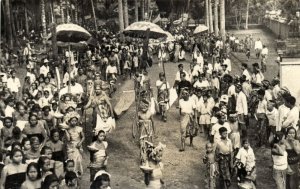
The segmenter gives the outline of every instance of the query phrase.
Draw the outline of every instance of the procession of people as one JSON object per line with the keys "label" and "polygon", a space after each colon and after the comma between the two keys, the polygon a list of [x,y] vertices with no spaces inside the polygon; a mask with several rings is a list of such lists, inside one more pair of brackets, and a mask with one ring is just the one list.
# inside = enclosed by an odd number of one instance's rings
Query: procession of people
{"label": "procession of people", "polygon": [[[62,49],[59,61],[52,61],[49,54],[40,59],[32,43],[28,42],[18,55],[3,45],[1,49],[0,116],[1,172],[0,188],[6,189],[63,188],[82,188],[80,183],[86,168],[90,171],[90,189],[109,188],[111,175],[107,172],[110,165],[108,153],[109,143],[105,137],[118,128],[118,117],[111,102],[118,90],[117,81],[134,82],[134,90],[136,102],[136,114],[133,126],[134,135],[140,150],[140,160],[139,165],[144,178],[145,187],[151,189],[167,188],[163,178],[163,152],[167,146],[156,140],[158,134],[155,122],[161,121],[168,123],[171,119],[167,112],[172,108],[177,108],[180,121],[178,125],[180,152],[187,153],[186,145],[193,146],[195,137],[200,137],[206,141],[203,162],[206,168],[206,185],[199,188],[217,189],[233,188],[235,184],[242,188],[257,189],[256,158],[254,149],[264,147],[269,148],[272,154],[274,183],[278,189],[297,189],[299,185],[299,161],[300,147],[298,136],[299,111],[295,97],[291,95],[287,88],[280,88],[280,75],[275,75],[271,81],[266,80],[264,74],[267,70],[268,47],[259,38],[254,42],[253,36],[247,35],[244,40],[228,33],[225,39],[206,32],[194,35],[192,31],[174,27],[170,32],[175,36],[173,41],[160,41],[158,45],[148,44],[139,39],[122,39],[115,34],[105,29],[98,33],[96,46],[90,46],[83,52]],[[254,50],[256,62],[251,65],[247,62],[239,63],[240,75],[233,75],[231,53],[242,52],[248,60]],[[159,78],[152,87],[149,73],[156,64],[161,68],[161,72],[157,74]],[[178,73],[171,73],[164,68],[164,64],[174,64],[178,69]],[[88,151],[90,156],[88,167],[84,167],[83,151]],[[92,123],[86,124],[86,111],[91,108]],[[250,133],[256,136],[255,147],[249,137]],[[174,81],[167,81],[166,73],[175,77]],[[26,69],[25,75],[19,70]],[[158,120],[152,117],[159,116]],[[91,128],[89,133],[87,127]]]}

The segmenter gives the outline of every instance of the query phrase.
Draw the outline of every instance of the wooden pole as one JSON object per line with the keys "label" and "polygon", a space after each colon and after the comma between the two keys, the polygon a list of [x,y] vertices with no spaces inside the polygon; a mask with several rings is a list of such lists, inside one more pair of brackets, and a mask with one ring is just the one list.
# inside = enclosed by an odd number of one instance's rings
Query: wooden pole
{"label": "wooden pole", "polygon": [[69,55],[68,72],[69,78],[68,83],[69,81],[68,86],[68,93],[71,93],[71,52],[70,43],[68,46]]}

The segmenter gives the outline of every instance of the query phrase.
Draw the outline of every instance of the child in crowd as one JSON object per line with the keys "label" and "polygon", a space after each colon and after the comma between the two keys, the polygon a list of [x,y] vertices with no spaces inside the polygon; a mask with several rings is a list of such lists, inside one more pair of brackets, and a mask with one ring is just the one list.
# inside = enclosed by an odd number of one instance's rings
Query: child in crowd
{"label": "child in crowd", "polygon": [[275,135],[277,126],[278,124],[278,111],[275,105],[274,101],[268,101],[267,106],[267,110],[266,115],[268,119],[267,132],[267,137],[269,140],[270,143],[273,139]]}
{"label": "child in crowd", "polygon": [[73,171],[67,171],[65,175],[65,181],[64,183],[66,184],[62,184],[60,188],[63,189],[78,189],[80,188],[78,182],[78,178],[77,174]]}
{"label": "child in crowd", "polygon": [[200,132],[203,132],[204,130],[205,136],[207,139],[209,136],[211,120],[211,113],[213,106],[213,105],[208,102],[208,95],[206,94],[202,94],[203,102],[198,108],[198,109],[200,116],[199,122],[200,128]]}
{"label": "child in crowd", "polygon": [[258,134],[258,144],[257,144],[259,147],[266,144],[267,140],[266,130],[267,120],[266,114],[267,112],[267,102],[264,98],[265,94],[265,91],[262,89],[261,88],[258,92],[258,98],[259,100],[258,105],[256,110],[257,124],[258,130],[259,130],[257,134]]}
{"label": "child in crowd", "polygon": [[248,139],[244,139],[242,143],[243,146],[242,147],[238,152],[236,156],[235,155],[236,160],[235,164],[236,164],[238,168],[237,177],[239,182],[243,182],[246,180],[244,179],[249,179],[253,181],[254,183],[256,180],[256,170],[255,165],[256,165],[255,161],[256,159],[253,150],[250,145]]}
{"label": "child in crowd", "polygon": [[102,169],[106,169],[107,161],[108,156],[106,151],[108,144],[105,140],[106,136],[105,132],[102,130],[101,129],[98,133],[96,141],[92,143],[92,144],[88,146],[88,150],[89,150],[92,157],[91,158],[92,161],[90,165],[89,164],[90,170],[90,174],[91,174],[90,178],[91,182],[94,178],[96,173],[97,172]]}
{"label": "child in crowd", "polygon": [[78,113],[74,112],[72,112],[68,114],[68,118],[66,120],[69,126],[69,128],[65,131],[65,135],[67,142],[67,155],[68,159],[73,159],[75,163],[75,170],[80,176],[83,172],[82,159],[82,154],[83,150],[82,148],[82,144],[85,139],[85,135],[84,135],[82,127],[79,126],[78,123],[80,117]]}
{"label": "child in crowd", "polygon": [[206,154],[204,158],[203,159],[204,164],[206,164],[206,176],[207,180],[206,181],[207,183],[206,188],[211,189],[216,189],[216,181],[218,173],[218,169],[217,164],[215,161],[215,153],[213,149],[214,149],[213,145],[214,144],[209,142],[209,143],[206,144]]}
{"label": "child in crowd", "polygon": [[40,141],[38,137],[31,137],[30,140],[30,144],[31,146],[30,151],[29,149],[25,155],[25,157],[26,163],[35,162],[37,162],[40,156],[40,149],[41,145]]}
{"label": "child in crowd", "polygon": [[34,162],[28,164],[26,172],[27,177],[26,178],[25,182],[22,183],[21,188],[22,189],[36,189],[41,188],[41,182],[42,184],[41,176],[41,172],[40,168],[38,164]]}
{"label": "child in crowd", "polygon": [[3,126],[5,126],[1,128],[1,148],[4,149],[5,149],[11,145],[10,140],[13,134],[12,131],[13,133],[13,127],[14,129],[13,122],[13,118],[11,117],[5,117],[3,121]]}
{"label": "child in crowd", "polygon": [[22,148],[25,158],[27,153],[31,148],[30,140],[27,138],[23,138],[22,143],[22,147],[24,148]]}
{"label": "child in crowd", "polygon": [[239,128],[237,120],[237,115],[235,114],[230,114],[228,120],[229,125],[232,131],[230,134],[229,139],[231,140],[233,147],[234,154],[235,156],[238,152],[241,146],[241,138],[239,130]]}
{"label": "child in crowd", "polygon": [[46,144],[46,146],[50,147],[52,150],[52,159],[56,161],[64,162],[66,158],[65,157],[65,147],[64,143],[60,140],[60,133],[58,129],[52,129],[50,133],[50,139]]}

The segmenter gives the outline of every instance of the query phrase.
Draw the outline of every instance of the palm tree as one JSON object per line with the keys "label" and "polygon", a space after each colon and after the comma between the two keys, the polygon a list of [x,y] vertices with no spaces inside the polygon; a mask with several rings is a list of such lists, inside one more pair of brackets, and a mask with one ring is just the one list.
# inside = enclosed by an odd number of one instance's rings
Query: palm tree
{"label": "palm tree", "polygon": [[128,1],[126,0],[124,0],[124,22],[125,28],[129,25],[128,10]]}
{"label": "palm tree", "polygon": [[142,18],[141,18],[143,22],[145,19],[145,0],[141,0],[141,6],[140,4],[141,8],[141,14]]}
{"label": "palm tree", "polygon": [[206,8],[205,12],[206,14],[205,13],[206,22],[206,26],[209,27],[209,4],[208,0],[205,0],[205,8]]}
{"label": "palm tree", "polygon": [[138,19],[138,12],[139,14],[138,9],[138,0],[134,0],[135,6],[135,20],[137,23]]}
{"label": "palm tree", "polygon": [[122,0],[118,0],[118,11],[119,23],[120,31],[123,31],[124,29],[124,22],[123,13],[123,9]]}
{"label": "palm tree", "polygon": [[218,17],[218,8],[219,2],[218,0],[214,0],[214,27],[215,35],[217,36],[219,35],[219,31],[218,22],[219,24]]}
{"label": "palm tree", "polygon": [[79,4],[77,0],[75,2],[75,14],[74,12],[75,16],[74,14],[75,19],[74,19],[76,24],[77,22],[78,24],[78,4]]}
{"label": "palm tree", "polygon": [[46,20],[45,5],[45,1],[43,0],[41,0],[41,18],[42,24],[43,36],[46,36],[47,35]]}
{"label": "palm tree", "polygon": [[12,26],[11,17],[10,4],[10,0],[6,0],[5,3],[5,7],[6,19],[5,19],[6,21],[7,27],[8,25],[7,30],[8,40],[8,44],[10,48],[13,48],[13,40],[12,31],[11,24]]}
{"label": "palm tree", "polygon": [[26,5],[26,3],[24,3],[24,10],[25,24],[25,31],[27,36],[29,33],[29,29],[28,18],[28,14],[27,10],[28,12]]}
{"label": "palm tree", "polygon": [[209,15],[209,30],[210,32],[214,32],[213,20],[212,9],[212,0],[208,0]]}
{"label": "palm tree", "polygon": [[97,24],[95,12],[95,8],[94,5],[93,0],[91,0],[91,3],[93,15],[94,21],[95,29],[97,32]]}
{"label": "palm tree", "polygon": [[225,40],[225,0],[220,0],[220,33],[222,37],[223,40]]}
{"label": "palm tree", "polygon": [[64,20],[64,14],[63,5],[63,1],[61,0],[59,0],[60,7],[61,21],[62,23],[66,22]]}
{"label": "palm tree", "polygon": [[249,0],[247,0],[246,14],[245,27],[245,29],[248,29],[248,25],[249,13],[249,2],[250,4]]}

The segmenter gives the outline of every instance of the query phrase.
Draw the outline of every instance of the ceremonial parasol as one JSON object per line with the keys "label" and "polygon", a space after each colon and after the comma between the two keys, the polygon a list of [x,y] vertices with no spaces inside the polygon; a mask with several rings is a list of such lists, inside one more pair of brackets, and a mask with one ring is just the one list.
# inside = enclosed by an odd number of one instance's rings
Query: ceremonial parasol
{"label": "ceremonial parasol", "polygon": [[57,41],[66,42],[71,42],[75,43],[83,41],[87,41],[91,36],[91,35],[87,30],[80,26],[75,24],[71,24],[70,23],[66,24],[61,24],[56,27],[56,29]]}
{"label": "ceremonial parasol", "polygon": [[[68,44],[69,52],[69,54],[72,52],[70,51],[71,45],[73,45],[76,43],[83,43],[78,45],[84,45],[85,42],[91,38],[91,35],[87,30],[80,26],[75,24],[67,23],[69,24],[61,24],[56,27],[56,34],[57,42],[59,43],[63,42]],[[68,71],[69,77],[69,81],[70,81],[70,72],[71,56],[69,56],[69,67]],[[71,82],[69,82],[69,91],[70,93],[70,84]]]}
{"label": "ceremonial parasol", "polygon": [[197,26],[193,33],[194,34],[198,34],[204,32],[208,30],[208,27],[204,25],[200,24],[201,25]]}
{"label": "ceremonial parasol", "polygon": [[149,22],[141,21],[140,22],[136,22],[128,26],[123,32],[126,36],[134,37],[139,38],[146,38],[148,30],[149,30],[149,38],[156,39],[160,38],[167,37],[167,35],[165,31],[157,25],[153,23]]}

